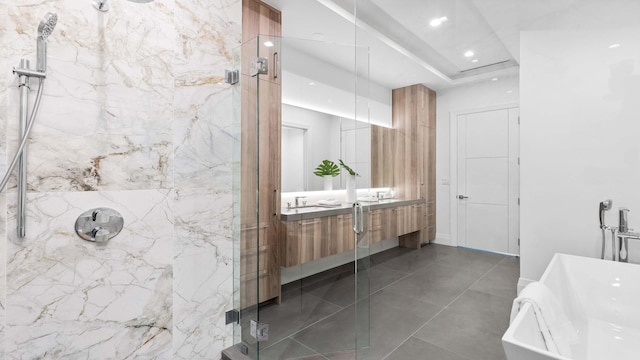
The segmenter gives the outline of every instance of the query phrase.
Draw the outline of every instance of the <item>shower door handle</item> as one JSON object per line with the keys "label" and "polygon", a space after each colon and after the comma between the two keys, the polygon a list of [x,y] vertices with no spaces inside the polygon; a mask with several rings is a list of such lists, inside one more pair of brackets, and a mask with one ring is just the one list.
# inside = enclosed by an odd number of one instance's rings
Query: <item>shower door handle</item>
{"label": "shower door handle", "polygon": [[363,210],[362,206],[359,202],[355,202],[352,207],[352,222],[353,230],[356,235],[361,235],[364,231],[364,223]]}
{"label": "shower door handle", "polygon": [[279,65],[280,67],[279,60],[279,56],[278,52],[274,52],[273,57],[273,67],[274,73],[273,78],[275,79],[273,80],[278,79],[279,73]]}

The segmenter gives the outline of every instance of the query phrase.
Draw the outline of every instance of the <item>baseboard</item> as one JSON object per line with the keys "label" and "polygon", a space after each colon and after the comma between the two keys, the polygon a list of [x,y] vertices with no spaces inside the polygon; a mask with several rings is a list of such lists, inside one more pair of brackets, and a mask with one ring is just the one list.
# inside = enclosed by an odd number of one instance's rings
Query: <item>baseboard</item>
{"label": "baseboard", "polygon": [[435,239],[431,243],[437,244],[450,246],[454,246],[456,245],[452,243],[451,239],[450,234],[440,233],[436,233]]}
{"label": "baseboard", "polygon": [[520,294],[521,290],[529,284],[535,281],[535,280],[528,279],[520,277],[517,284],[517,293]]}

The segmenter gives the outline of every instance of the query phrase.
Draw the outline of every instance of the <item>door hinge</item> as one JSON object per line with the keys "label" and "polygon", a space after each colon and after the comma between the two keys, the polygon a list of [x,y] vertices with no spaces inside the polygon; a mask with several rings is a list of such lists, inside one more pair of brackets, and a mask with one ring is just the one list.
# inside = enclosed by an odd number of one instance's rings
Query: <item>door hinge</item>
{"label": "door hinge", "polygon": [[261,74],[268,74],[268,60],[269,59],[260,57],[256,59],[255,63],[252,64],[253,66],[251,70],[251,76],[254,77]]}
{"label": "door hinge", "polygon": [[268,341],[268,332],[269,328],[268,324],[259,322],[255,320],[252,319],[250,323],[250,335],[255,338],[258,342],[263,341]]}
{"label": "door hinge", "polygon": [[233,85],[237,84],[239,81],[239,70],[225,70],[225,83]]}
{"label": "door hinge", "polygon": [[234,309],[226,312],[225,313],[225,320],[227,325],[233,323],[239,324],[240,317],[240,313],[238,310]]}

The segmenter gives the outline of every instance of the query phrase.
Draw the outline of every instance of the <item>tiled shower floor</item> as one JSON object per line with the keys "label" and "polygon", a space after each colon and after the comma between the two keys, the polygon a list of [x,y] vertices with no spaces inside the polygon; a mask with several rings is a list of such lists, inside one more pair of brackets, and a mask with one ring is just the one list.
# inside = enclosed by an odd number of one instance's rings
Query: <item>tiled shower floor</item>
{"label": "tiled shower floor", "polygon": [[[500,340],[508,325],[511,303],[516,294],[516,287],[519,274],[519,259],[497,254],[431,244],[417,250],[396,248],[371,256],[370,283],[371,294],[369,308],[359,303],[357,316],[370,316],[370,331],[369,346],[359,354],[358,359],[387,360],[431,359],[436,360],[506,360]],[[353,359],[354,329],[356,310],[352,266],[346,266],[284,286],[282,305],[270,304],[260,308],[260,321],[270,324],[269,341],[260,344],[260,360],[298,359],[313,360],[334,360]]]}

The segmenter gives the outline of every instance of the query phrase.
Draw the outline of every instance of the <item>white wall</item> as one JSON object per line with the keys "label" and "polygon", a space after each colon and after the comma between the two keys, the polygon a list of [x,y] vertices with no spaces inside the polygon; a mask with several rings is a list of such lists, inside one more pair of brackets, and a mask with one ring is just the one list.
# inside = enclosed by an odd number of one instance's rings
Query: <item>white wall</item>
{"label": "white wall", "polygon": [[450,185],[446,185],[442,182],[451,179],[450,158],[450,117],[452,113],[456,113],[499,105],[517,103],[519,99],[519,82],[517,76],[500,78],[496,81],[490,81],[443,90],[437,91],[436,104],[436,231],[436,243],[451,244],[450,233]]}
{"label": "white wall", "polygon": [[[340,140],[341,136],[340,125],[341,119],[332,115],[311,110],[283,104],[282,109],[282,120],[283,124],[294,126],[307,129],[305,137],[305,148],[304,150],[306,154],[305,169],[299,169],[283,167],[282,179],[295,175],[285,173],[289,170],[302,172],[306,177],[306,189],[300,188],[294,189],[288,188],[283,190],[284,192],[301,191],[312,191],[323,190],[324,183],[322,178],[313,175],[313,171],[325,158],[333,161],[337,164],[340,153]],[[338,189],[340,182],[338,176],[334,180],[334,188]],[[287,152],[301,150],[289,149],[283,146],[283,154]]]}
{"label": "white wall", "polygon": [[[600,234],[597,211],[599,201],[608,198],[614,199],[614,208],[607,218],[609,223],[617,225],[616,211],[619,206],[628,206],[632,211],[629,215],[630,227],[640,228],[640,93],[640,29],[636,27],[618,30],[533,32],[522,32],[521,41],[521,278],[538,280],[555,251],[598,258],[600,250]],[[637,253],[631,260],[640,260],[640,249],[631,249]],[[616,48],[608,48],[614,42],[622,45]]]}

